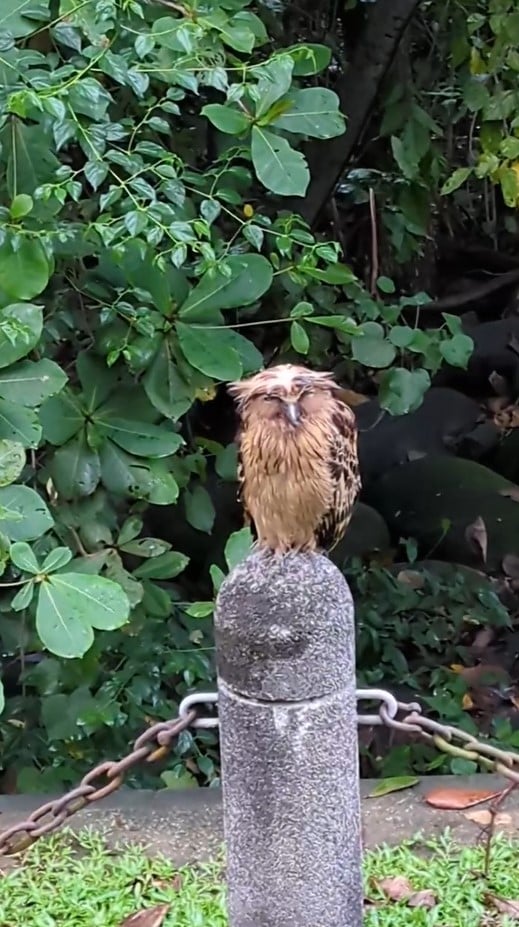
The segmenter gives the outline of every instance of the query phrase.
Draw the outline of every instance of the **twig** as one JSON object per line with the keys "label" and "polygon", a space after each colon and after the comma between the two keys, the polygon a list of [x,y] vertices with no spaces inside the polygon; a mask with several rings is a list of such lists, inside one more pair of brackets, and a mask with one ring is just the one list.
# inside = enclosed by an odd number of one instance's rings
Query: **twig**
{"label": "twig", "polygon": [[370,292],[372,297],[377,297],[377,282],[379,274],[379,260],[378,237],[376,206],[374,190],[370,187],[369,194],[370,215],[371,227],[371,267]]}
{"label": "twig", "polygon": [[518,786],[518,782],[511,781],[491,803],[489,807],[490,818],[490,822],[485,828],[485,832],[487,836],[485,850],[484,873],[485,878],[488,878],[490,866],[491,844],[495,830],[495,822],[498,810],[505,800]]}

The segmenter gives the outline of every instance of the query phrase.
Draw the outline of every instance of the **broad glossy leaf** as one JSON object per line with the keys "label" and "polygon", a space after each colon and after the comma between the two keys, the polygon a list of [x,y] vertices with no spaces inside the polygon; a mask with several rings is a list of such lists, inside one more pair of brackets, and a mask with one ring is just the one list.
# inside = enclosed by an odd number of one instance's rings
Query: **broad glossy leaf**
{"label": "broad glossy leaf", "polygon": [[119,378],[113,369],[108,367],[103,360],[87,352],[81,352],[78,356],[76,362],[76,369],[82,389],[82,393],[87,407],[91,413],[102,404],[119,385]]}
{"label": "broad glossy leaf", "polygon": [[241,377],[243,369],[239,355],[234,345],[229,342],[228,334],[225,329],[214,329],[187,325],[178,321],[176,328],[180,347],[184,355],[192,366],[208,376],[220,381],[235,380]]}
{"label": "broad glossy leaf", "polygon": [[164,339],[163,343],[155,356],[142,381],[147,396],[157,410],[167,417],[177,421],[191,406],[195,399],[195,391],[183,379],[178,372],[178,368],[172,355],[169,339]]}
{"label": "broad glossy leaf", "polygon": [[225,546],[225,558],[229,570],[233,570],[235,566],[249,555],[251,551],[253,543],[253,537],[250,528],[245,527],[231,534]]}
{"label": "broad glossy leaf", "polygon": [[298,45],[286,50],[294,59],[294,76],[308,76],[316,74],[327,68],[331,60],[332,51],[330,47],[318,44],[305,43],[304,45]]}
{"label": "broad glossy leaf", "polygon": [[46,557],[43,562],[41,569],[42,572],[49,573],[63,568],[66,564],[70,562],[72,558],[72,551],[66,547],[59,546],[53,549]]}
{"label": "broad glossy leaf", "polygon": [[67,377],[63,370],[54,362],[45,358],[38,361],[25,360],[5,370],[0,371],[0,395],[5,400],[18,403],[25,406],[34,407],[61,390],[67,381]]}
{"label": "broad glossy leaf", "polygon": [[36,617],[36,629],[43,643],[51,652],[64,657],[81,657],[89,648],[93,640],[92,628],[111,630],[121,627],[128,619],[130,608],[128,598],[119,585],[106,578],[82,573],[58,573],[50,576],[40,586]]}
{"label": "broad glossy leaf", "polygon": [[456,334],[451,338],[440,343],[439,348],[440,352],[447,363],[462,368],[466,367],[473,351],[474,347],[473,339],[467,335],[460,332]]}
{"label": "broad glossy leaf", "polygon": [[51,460],[49,468],[53,482],[59,494],[65,499],[72,499],[92,494],[98,485],[101,475],[101,467],[98,453],[88,446],[84,431],[56,450]]}
{"label": "broad glossy leaf", "polygon": [[281,115],[272,121],[272,125],[285,131],[301,134],[315,138],[326,139],[341,135],[345,130],[345,122],[338,109],[339,105],[339,98],[334,92],[326,88],[306,88],[293,91],[286,96],[282,102],[286,107]]}
{"label": "broad glossy leaf", "polygon": [[39,566],[38,561],[30,545],[23,541],[19,541],[12,544],[9,552],[10,558],[14,565],[24,572],[35,574],[39,573]]}
{"label": "broad glossy leaf", "polygon": [[13,611],[21,611],[29,607],[33,599],[35,591],[35,582],[31,580],[26,582],[26,584],[22,586],[11,601],[10,605]]}
{"label": "broad glossy leaf", "polygon": [[310,174],[307,163],[303,155],[292,147],[285,138],[258,126],[254,126],[252,130],[251,151],[252,159],[256,174],[261,183],[269,190],[279,195],[286,196],[305,196],[310,179]]}
{"label": "broad glossy leaf", "polygon": [[84,426],[85,417],[80,408],[78,399],[69,391],[63,391],[60,395],[49,398],[42,405],[39,412],[39,417],[43,430],[43,437],[53,445],[63,445]]}
{"label": "broad glossy leaf", "polygon": [[4,439],[0,441],[0,487],[8,486],[16,480],[20,475],[25,465],[26,459],[26,455],[23,445],[17,442]]}
{"label": "broad glossy leaf", "polygon": [[211,497],[205,488],[201,485],[197,485],[193,491],[186,490],[183,496],[187,520],[194,528],[207,533],[211,533],[215,518],[215,509]]}
{"label": "broad glossy leaf", "polygon": [[0,399],[0,438],[16,442],[27,448],[36,448],[41,438],[42,430],[36,411],[32,409],[17,405],[11,402]]}
{"label": "broad glossy leaf", "polygon": [[[33,4],[25,3],[20,0],[2,0],[1,17],[0,24],[1,30],[11,34],[16,38],[23,38],[30,35],[40,29],[40,23],[48,21],[48,16],[42,13],[41,18],[37,17],[26,18],[23,14],[26,10],[28,11],[34,9]],[[36,9],[41,9],[41,5],[36,5]]]}
{"label": "broad glossy leaf", "polygon": [[169,551],[147,560],[136,568],[133,572],[134,576],[140,579],[151,579],[155,580],[172,579],[181,573],[185,568],[189,562],[190,558],[181,552],[173,551]]}
{"label": "broad glossy leaf", "polygon": [[130,453],[136,456],[161,458],[172,455],[185,443],[182,436],[172,430],[168,423],[161,426],[122,418],[110,418],[109,421],[99,426],[100,430],[119,446]]}
{"label": "broad glossy leaf", "polygon": [[382,326],[375,322],[366,322],[360,328],[359,336],[354,338],[352,342],[352,355],[355,360],[367,367],[380,368],[388,367],[392,362],[396,355],[396,347],[386,339]]}
{"label": "broad glossy leaf", "polygon": [[252,120],[246,114],[233,105],[213,104],[207,104],[202,108],[201,113],[221,132],[232,135],[239,135],[251,128]]}
{"label": "broad glossy leaf", "polygon": [[0,530],[9,537],[11,541],[30,541],[41,537],[52,527],[54,523],[46,504],[40,495],[30,487],[15,484],[0,489]]}
{"label": "broad glossy leaf", "polygon": [[49,280],[51,269],[45,250],[38,240],[24,237],[15,252],[7,240],[0,248],[0,287],[10,298],[20,300],[31,300],[45,289]]}
{"label": "broad glossy leaf", "polygon": [[173,504],[177,501],[179,493],[178,485],[172,474],[166,468],[163,462],[159,460],[145,460],[132,457],[111,442],[106,442],[100,450],[101,470],[103,483],[108,490],[118,495],[129,495],[141,499],[145,499],[152,504],[163,505]]}
{"label": "broad glossy leaf", "polygon": [[273,60],[260,69],[259,79],[256,91],[259,98],[256,107],[256,119],[267,113],[273,105],[277,101],[287,93],[291,85],[294,61],[289,55],[283,55]]}
{"label": "broad glossy leaf", "polygon": [[421,405],[425,393],[430,386],[430,377],[427,371],[422,369],[411,371],[401,368],[394,368],[382,374],[379,389],[379,401],[382,408],[394,415],[402,415],[415,410]]}
{"label": "broad glossy leaf", "polygon": [[227,275],[219,271],[207,272],[193,289],[179,310],[179,316],[183,321],[198,322],[210,321],[218,323],[221,319],[219,311],[223,309],[238,308],[252,304],[270,288],[273,277],[273,268],[269,261],[261,255],[255,254],[233,255],[224,261],[229,273]]}
{"label": "broad glossy leaf", "polygon": [[[23,357],[33,349],[39,341],[42,333],[43,321],[42,307],[31,303],[15,303],[0,309],[0,367],[6,367]],[[0,289],[4,288],[0,281]]]}

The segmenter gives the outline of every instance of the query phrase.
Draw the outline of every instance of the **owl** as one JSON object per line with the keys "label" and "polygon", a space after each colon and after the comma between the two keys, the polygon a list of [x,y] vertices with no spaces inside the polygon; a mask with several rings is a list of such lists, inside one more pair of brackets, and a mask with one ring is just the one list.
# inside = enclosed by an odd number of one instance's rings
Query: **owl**
{"label": "owl", "polygon": [[236,401],[240,424],[237,438],[240,499],[244,507],[246,519],[257,537],[257,546],[277,554],[299,551],[331,550],[342,537],[350,520],[354,504],[360,489],[356,419],[350,407],[341,400],[341,390],[330,374],[288,364],[273,367],[244,380],[230,384],[229,391]]}

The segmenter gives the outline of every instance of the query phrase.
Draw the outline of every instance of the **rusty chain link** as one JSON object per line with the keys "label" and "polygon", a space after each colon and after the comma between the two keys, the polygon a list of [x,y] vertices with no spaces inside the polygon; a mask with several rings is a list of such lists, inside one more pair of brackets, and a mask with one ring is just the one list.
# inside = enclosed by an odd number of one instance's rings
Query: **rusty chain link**
{"label": "rusty chain link", "polygon": [[[71,816],[86,806],[104,798],[120,788],[128,771],[141,762],[151,763],[164,758],[168,753],[172,740],[187,728],[202,729],[216,728],[220,724],[217,716],[199,717],[197,706],[217,703],[219,694],[206,692],[189,695],[180,703],[178,717],[174,720],[156,723],[137,738],[130,753],[119,761],[104,761],[88,772],[76,787],[57,799],[46,802],[30,814],[28,818],[0,833],[0,857],[21,852],[41,836],[54,832]],[[358,725],[369,726],[382,725],[392,729],[418,734],[445,754],[470,760],[506,777],[514,783],[519,783],[519,754],[501,749],[487,742],[480,742],[472,735],[451,725],[446,725],[423,716],[419,703],[401,703],[387,690],[374,688],[356,690],[357,701],[379,702],[378,710],[370,714],[358,714]]]}

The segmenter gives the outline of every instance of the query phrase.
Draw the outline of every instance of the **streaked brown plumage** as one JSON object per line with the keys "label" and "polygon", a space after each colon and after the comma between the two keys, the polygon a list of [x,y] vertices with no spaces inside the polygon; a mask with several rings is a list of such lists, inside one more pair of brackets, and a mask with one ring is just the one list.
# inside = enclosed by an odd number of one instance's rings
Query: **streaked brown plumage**
{"label": "streaked brown plumage", "polygon": [[357,431],[354,413],[340,398],[341,391],[331,374],[316,372],[296,365],[278,365],[245,380],[231,384],[229,390],[237,402],[240,424],[238,439],[240,496],[248,521],[256,532],[259,546],[280,553],[296,550],[332,549],[342,537],[349,522],[360,485],[357,450]]}

